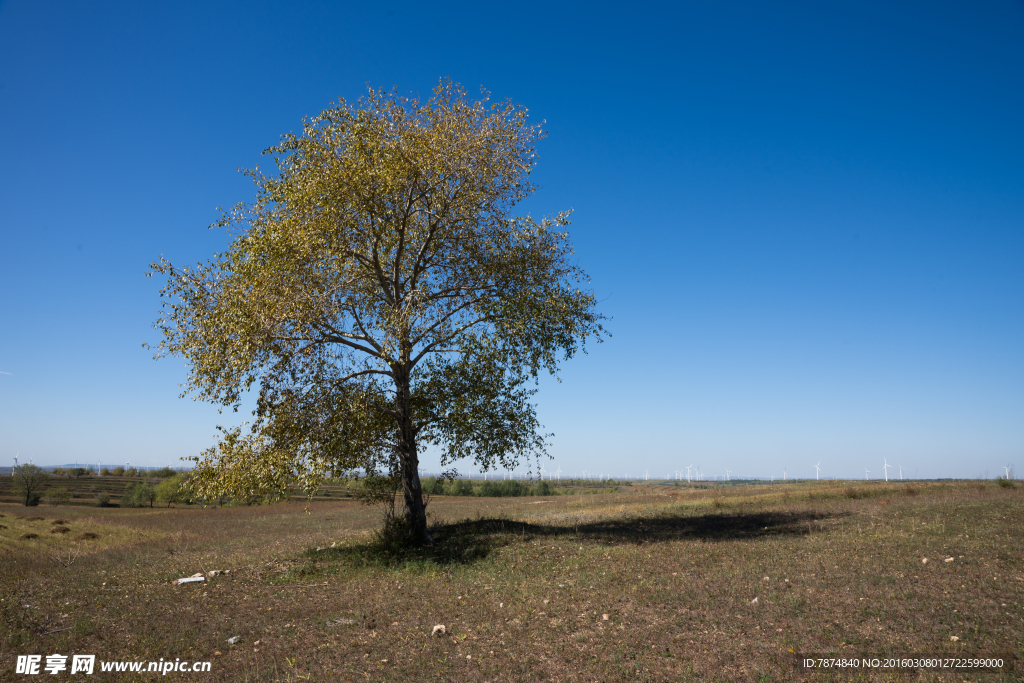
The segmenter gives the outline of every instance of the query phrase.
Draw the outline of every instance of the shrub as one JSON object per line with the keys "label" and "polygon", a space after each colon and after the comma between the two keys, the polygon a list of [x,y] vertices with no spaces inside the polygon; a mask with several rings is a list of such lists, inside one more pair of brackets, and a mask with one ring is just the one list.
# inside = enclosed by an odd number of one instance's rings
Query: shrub
{"label": "shrub", "polygon": [[1004,476],[1000,476],[996,478],[996,482],[999,487],[1006,488],[1010,489],[1015,488],[1016,485],[1014,481],[1008,477]]}
{"label": "shrub", "polygon": [[52,506],[58,506],[63,504],[67,504],[71,497],[71,493],[65,487],[60,487],[58,488],[54,488],[47,492],[47,502]]}
{"label": "shrub", "polygon": [[525,496],[530,494],[529,487],[518,480],[510,479],[502,482],[501,485],[505,496]]}
{"label": "shrub", "polygon": [[392,509],[392,514],[386,514],[381,527],[373,532],[374,540],[378,550],[391,554],[398,554],[409,544],[409,533],[404,518],[394,515]]}
{"label": "shrub", "polygon": [[444,477],[427,477],[420,481],[425,494],[434,495],[460,495],[455,493],[455,481]]}
{"label": "shrub", "polygon": [[471,482],[466,479],[459,479],[454,482],[452,486],[452,495],[459,496],[470,496],[474,495],[474,488]]}
{"label": "shrub", "polygon": [[547,481],[541,480],[536,487],[535,491],[537,495],[542,496],[546,496],[553,495],[553,489]]}
{"label": "shrub", "polygon": [[124,492],[121,496],[119,503],[119,507],[124,508],[133,508],[138,506],[133,494],[134,494],[134,484],[127,484],[125,488]]}
{"label": "shrub", "polygon": [[101,492],[96,495],[97,507],[110,507],[110,495],[105,492]]}
{"label": "shrub", "polygon": [[505,480],[501,481],[487,481],[483,483],[476,494],[482,497],[516,497],[529,495],[531,492],[528,486],[517,480]]}

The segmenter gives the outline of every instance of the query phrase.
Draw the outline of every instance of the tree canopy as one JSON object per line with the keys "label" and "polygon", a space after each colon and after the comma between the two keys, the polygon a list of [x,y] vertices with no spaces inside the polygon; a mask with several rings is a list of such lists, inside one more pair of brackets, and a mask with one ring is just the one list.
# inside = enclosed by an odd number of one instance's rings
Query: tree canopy
{"label": "tree canopy", "polygon": [[17,493],[24,495],[24,506],[36,505],[41,497],[41,490],[49,480],[50,476],[44,469],[33,464],[21,464],[15,466],[12,470],[14,489]]}
{"label": "tree canopy", "polygon": [[405,519],[413,542],[429,542],[418,473],[419,451],[425,444],[439,450],[444,466],[467,457],[483,468],[509,467],[546,451],[532,398],[539,372],[557,373],[557,365],[604,334],[587,275],[577,266],[567,231],[568,211],[542,219],[513,215],[513,207],[536,190],[528,178],[536,163],[535,143],[545,132],[529,123],[526,108],[509,102],[492,103],[486,93],[472,100],[460,85],[442,80],[426,103],[376,89],[354,104],[343,101],[305,122],[301,134],[290,134],[264,153],[273,156],[278,172],[246,171],[256,185],[256,200],[230,209],[217,224],[233,231],[229,248],[207,262],[180,268],[163,259],[152,270],[165,276],[163,313],[155,325],[162,335],[157,354],[182,356],[190,369],[184,393],[237,410],[249,390],[258,396],[250,427],[226,429],[220,443],[199,456],[191,484],[198,497],[276,498],[292,483],[314,491],[325,476],[350,476],[358,471],[400,473],[405,504]]}

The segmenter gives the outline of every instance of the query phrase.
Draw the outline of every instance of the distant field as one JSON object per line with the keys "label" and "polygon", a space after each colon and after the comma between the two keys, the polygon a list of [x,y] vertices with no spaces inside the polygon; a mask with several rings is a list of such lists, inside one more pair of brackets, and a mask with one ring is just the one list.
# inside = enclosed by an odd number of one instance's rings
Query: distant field
{"label": "distant field", "polygon": [[[38,506],[46,507],[45,493],[56,488],[66,488],[72,496],[65,506],[95,506],[98,494],[104,493],[109,496],[109,505],[117,507],[124,493],[142,481],[155,485],[162,481],[159,477],[105,476],[82,476],[78,477],[52,476],[42,490],[44,499]],[[566,479],[561,481],[550,481],[551,495],[606,493],[624,489],[632,484],[625,485],[596,481]],[[314,501],[353,500],[353,489],[344,482],[329,482],[319,488],[313,497]],[[13,489],[13,479],[9,476],[0,476],[0,505],[8,504],[21,505],[22,497]],[[486,480],[478,479],[466,482],[478,493]],[[292,492],[294,499],[307,499],[302,491],[296,490]],[[433,484],[434,478],[424,478],[424,485]],[[491,484],[500,484],[502,480],[491,480]],[[451,489],[450,482],[446,488]]]}
{"label": "distant field", "polygon": [[[438,546],[418,552],[387,551],[371,543],[380,512],[331,495],[321,500],[260,507],[119,509],[78,507],[0,505],[0,680],[30,680],[13,673],[17,654],[96,654],[100,660],[188,659],[213,662],[210,674],[169,674],[170,678],[209,681],[549,681],[1024,680],[1024,489],[974,483],[829,482],[742,486],[660,486],[635,483],[610,494],[512,498],[434,497],[429,505]],[[998,656],[1016,668],[1002,671],[798,672],[793,662],[801,655],[852,657],[904,655],[953,657]],[[131,481],[104,476],[84,484],[122,492]],[[174,586],[171,580],[213,570],[231,570],[203,582]],[[154,680],[154,674],[118,673],[108,680]],[[445,624],[445,635],[431,635],[437,624]]]}

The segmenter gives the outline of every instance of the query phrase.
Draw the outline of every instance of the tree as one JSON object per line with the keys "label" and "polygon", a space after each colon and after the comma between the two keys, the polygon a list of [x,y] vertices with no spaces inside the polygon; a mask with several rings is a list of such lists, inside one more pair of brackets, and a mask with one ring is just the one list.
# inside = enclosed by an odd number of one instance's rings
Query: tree
{"label": "tree", "polygon": [[157,492],[155,487],[148,483],[144,482],[140,482],[136,487],[135,498],[140,506],[144,506],[147,502],[152,509],[157,498]]}
{"label": "tree", "polygon": [[179,473],[164,479],[156,486],[156,494],[157,500],[163,503],[167,503],[167,507],[176,502],[183,502],[184,498],[182,494],[182,485],[185,479],[183,474]]}
{"label": "tree", "polygon": [[151,508],[157,497],[157,493],[155,488],[149,484],[143,481],[136,484],[127,484],[125,491],[120,502],[120,507],[144,507],[147,503]]}
{"label": "tree", "polygon": [[190,369],[184,393],[237,410],[246,391],[259,387],[250,429],[226,429],[220,442],[197,458],[191,484],[198,499],[224,494],[241,499],[282,497],[291,483],[313,493],[324,478],[353,476],[360,471],[400,476],[406,528],[412,543],[430,543],[418,470],[420,448],[438,448],[444,466],[467,457],[486,470],[544,456],[546,444],[531,400],[540,371],[556,374],[558,364],[604,334],[586,274],[576,265],[567,232],[568,212],[540,220],[512,215],[513,207],[536,190],[528,179],[536,160],[534,145],[544,131],[528,123],[527,109],[512,103],[491,104],[486,93],[472,101],[458,84],[443,80],[426,103],[373,89],[355,105],[342,100],[266,151],[277,164],[277,175],[248,171],[256,186],[256,199],[226,212],[218,224],[236,231],[228,249],[208,262],[181,269],[162,259],[150,271],[165,275],[163,312],[155,326],[163,335],[156,355],[182,356]]}
{"label": "tree", "polygon": [[41,468],[32,464],[23,464],[13,467],[14,489],[19,495],[24,495],[24,506],[37,505],[41,497],[41,490],[49,478],[49,474]]}

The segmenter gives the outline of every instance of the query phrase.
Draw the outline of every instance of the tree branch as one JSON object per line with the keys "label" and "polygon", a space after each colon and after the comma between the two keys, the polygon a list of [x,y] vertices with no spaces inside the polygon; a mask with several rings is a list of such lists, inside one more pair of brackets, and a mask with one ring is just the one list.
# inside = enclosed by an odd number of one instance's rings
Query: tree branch
{"label": "tree branch", "polygon": [[484,316],[457,328],[450,334],[428,345],[411,361],[410,366],[411,367],[418,363],[425,355],[433,350],[437,346],[446,343],[467,329],[475,325],[490,319],[490,316]]}
{"label": "tree branch", "polygon": [[393,378],[393,373],[387,371],[371,369],[367,369],[349,374],[345,376],[332,381],[332,383],[339,384],[363,375],[376,374],[387,376]]}

